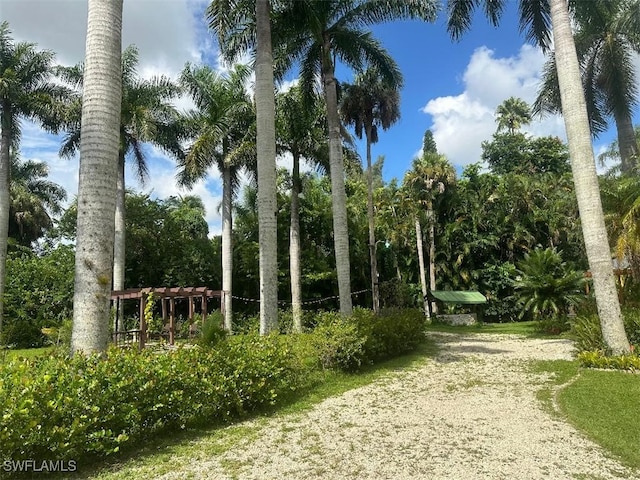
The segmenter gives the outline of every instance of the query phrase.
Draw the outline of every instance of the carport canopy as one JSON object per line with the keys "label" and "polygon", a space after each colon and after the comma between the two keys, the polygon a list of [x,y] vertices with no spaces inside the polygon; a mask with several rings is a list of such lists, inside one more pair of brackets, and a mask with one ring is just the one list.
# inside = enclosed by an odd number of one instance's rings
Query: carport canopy
{"label": "carport canopy", "polygon": [[487,303],[486,297],[478,291],[430,291],[430,295],[435,299],[445,303],[468,305],[475,305]]}

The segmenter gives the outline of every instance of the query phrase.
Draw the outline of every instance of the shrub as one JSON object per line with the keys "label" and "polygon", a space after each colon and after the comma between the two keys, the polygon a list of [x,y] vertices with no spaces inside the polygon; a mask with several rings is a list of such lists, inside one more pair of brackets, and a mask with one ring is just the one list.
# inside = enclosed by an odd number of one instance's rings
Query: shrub
{"label": "shrub", "polygon": [[613,356],[606,356],[602,350],[595,350],[593,351],[583,351],[578,354],[578,359],[581,365],[581,366],[589,368],[598,368],[622,370],[640,371],[640,358],[637,354],[633,354]]}
{"label": "shrub", "polygon": [[557,335],[568,331],[571,329],[571,325],[567,317],[546,317],[535,322],[535,331],[539,333],[553,335]]}
{"label": "shrub", "polygon": [[200,341],[199,343],[203,346],[214,346],[227,337],[227,332],[223,327],[224,318],[222,314],[218,309],[207,316],[203,325],[201,333]]}
{"label": "shrub", "polygon": [[313,333],[312,342],[316,349],[316,353],[322,368],[335,368],[348,372],[358,370],[365,360],[365,344],[368,338],[362,335],[356,324],[336,312],[329,312],[319,315],[318,324]]}
{"label": "shrub", "polygon": [[105,456],[116,452],[123,446],[132,444],[136,439],[164,427],[182,427],[193,422],[229,419],[276,402],[304,384],[306,377],[301,363],[285,338],[252,336],[221,343],[214,349],[191,348],[161,353],[150,349],[109,349],[105,358],[77,355],[70,359],[60,355],[32,360],[15,360],[0,366],[0,447],[0,459],[53,458],[59,459],[80,458],[87,455]]}
{"label": "shrub", "polygon": [[29,252],[23,252],[19,255],[12,255],[7,260],[4,305],[3,343],[21,348],[42,346],[46,340],[41,330],[44,327],[58,327],[63,320],[72,316],[74,261],[74,252],[72,246],[60,246],[41,255],[35,255]]}
{"label": "shrub", "polygon": [[[597,350],[606,351],[606,346],[603,339],[598,314],[592,311],[588,311],[577,316],[573,321],[571,327],[571,332],[575,339],[577,351],[595,351]],[[626,332],[629,342],[637,348],[640,348],[640,309],[627,307],[622,309],[623,318]]]}

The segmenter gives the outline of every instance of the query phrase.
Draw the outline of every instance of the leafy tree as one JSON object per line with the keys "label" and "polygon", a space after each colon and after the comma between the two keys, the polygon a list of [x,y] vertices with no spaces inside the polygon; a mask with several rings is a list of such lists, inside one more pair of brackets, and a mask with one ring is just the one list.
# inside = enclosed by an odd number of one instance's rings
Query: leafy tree
{"label": "leafy tree", "polygon": [[531,113],[529,105],[522,99],[514,97],[510,97],[497,107],[496,112],[497,131],[507,130],[508,134],[513,135],[517,133],[521,126],[529,124],[531,121]]}
{"label": "leafy tree", "polygon": [[[640,52],[639,29],[632,26],[631,20],[640,3],[636,1],[616,0],[597,0],[586,2],[574,2],[574,39],[581,69],[583,86],[592,134],[596,136],[607,128],[607,117],[613,116],[617,128],[618,144],[622,171],[627,173],[637,166],[638,144],[632,125],[632,112],[638,101],[637,83],[633,62],[633,55]],[[562,112],[555,58],[552,53],[543,70],[543,82],[533,109],[538,113],[555,113]]]}
{"label": "leafy tree", "polygon": [[59,327],[65,319],[71,319],[73,308],[74,257],[74,248],[65,244],[37,255],[25,250],[11,254],[7,263],[8,280],[5,297],[7,320],[3,334],[3,342],[21,348],[41,346],[45,340],[41,329],[45,327]]}
{"label": "leafy tree", "polygon": [[52,214],[58,214],[62,212],[61,204],[66,198],[66,191],[60,186],[48,180],[47,181],[48,167],[46,163],[30,160],[22,162],[17,154],[12,154],[11,158],[10,193],[11,200],[9,228],[9,236],[22,246],[28,246],[43,236],[44,232],[53,226]]}
{"label": "leafy tree", "polygon": [[120,121],[122,100],[121,53],[122,0],[89,0],[86,51],[84,72],[78,201],[77,242],[75,265],[74,309],[71,352],[90,353],[104,351],[107,347],[110,318],[110,299],[113,259],[115,204],[118,154],[120,146]]}
{"label": "leafy tree", "polygon": [[[385,130],[400,118],[400,101],[398,89],[401,84],[391,84],[383,82],[378,72],[371,68],[357,76],[354,85],[343,85],[343,95],[340,106],[341,113],[344,123],[353,126],[357,137],[362,138],[364,132],[366,140],[367,180],[367,206],[369,230],[369,244],[371,275],[371,283],[374,313],[379,313],[379,305],[378,274],[375,231],[373,191],[373,173],[371,157],[371,145],[378,142],[378,126]],[[396,80],[401,81],[401,77]]]}
{"label": "leafy tree", "polygon": [[[568,7],[566,0],[520,0],[520,28],[543,49],[549,49],[552,32],[554,41],[556,65],[560,94],[568,140],[573,174],[587,254],[594,282],[594,290],[604,339],[611,351],[615,353],[629,352],[630,348],[625,332],[610,259],[610,252],[599,193],[589,123],[580,74],[580,70]],[[459,38],[470,26],[474,9],[481,3],[484,7],[485,13],[493,25],[498,24],[505,5],[505,0],[479,2],[475,0],[448,0],[448,29],[453,38]]]}
{"label": "leafy tree", "polygon": [[490,141],[483,141],[482,146],[482,160],[487,162],[492,172],[501,175],[511,173],[531,175],[545,173],[549,173],[561,175],[570,171],[569,156],[567,147],[558,137],[538,137],[534,138],[522,133],[507,134],[503,133],[495,133]]}
{"label": "leafy tree", "polygon": [[47,130],[55,133],[62,120],[62,110],[60,101],[66,98],[69,91],[52,81],[54,53],[50,51],[38,51],[35,44],[22,42],[15,44],[7,22],[1,22],[0,27],[0,332],[2,331],[3,315],[3,304],[2,299],[5,286],[5,273],[9,226],[11,215],[10,183],[11,151],[17,151],[21,134],[20,118],[38,121]]}

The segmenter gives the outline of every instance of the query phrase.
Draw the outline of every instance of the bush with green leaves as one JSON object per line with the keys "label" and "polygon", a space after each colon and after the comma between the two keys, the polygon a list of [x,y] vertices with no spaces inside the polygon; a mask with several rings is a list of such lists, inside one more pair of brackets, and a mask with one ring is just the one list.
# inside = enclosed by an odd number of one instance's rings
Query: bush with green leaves
{"label": "bush with green leaves", "polygon": [[380,315],[376,315],[370,310],[355,307],[352,316],[346,317],[334,312],[322,313],[318,318],[318,325],[314,331],[314,340],[322,366],[326,368],[335,368],[345,371],[355,371],[364,365],[405,353],[415,349],[424,339],[425,316],[419,309],[409,309],[405,310],[393,309],[384,310]]}
{"label": "bush with green leaves", "polygon": [[203,325],[199,342],[203,346],[214,346],[226,339],[228,333],[223,327],[224,318],[220,310],[216,310],[208,315]]}
{"label": "bush with green leaves", "polygon": [[305,368],[286,337],[267,337],[247,336],[220,343],[214,348],[186,348],[168,352],[163,351],[111,348],[104,357],[77,355],[70,359],[61,355],[31,360],[19,359],[0,365],[0,457],[15,459],[40,458],[73,459],[109,455],[140,438],[164,427],[182,428],[188,424],[205,421],[220,421],[240,416],[259,408],[275,403],[306,383]]}
{"label": "bush with green leaves", "polygon": [[[579,352],[586,351],[606,351],[606,345],[603,339],[599,318],[595,311],[585,310],[572,320],[570,332],[574,339],[576,348]],[[633,307],[623,307],[622,310],[624,325],[628,340],[636,349],[640,350],[640,309]]]}
{"label": "bush with green leaves", "polygon": [[556,316],[568,313],[570,307],[575,307],[585,300],[584,285],[585,279],[583,273],[573,270],[562,259],[561,254],[553,249],[536,249],[525,255],[524,259],[518,263],[518,277],[515,282],[516,296],[522,308],[520,318],[529,313],[535,320],[545,316]]}
{"label": "bush with green leaves", "polygon": [[640,371],[640,357],[638,354],[634,353],[624,355],[608,356],[601,350],[595,350],[580,352],[577,357],[582,367],[622,370]]}

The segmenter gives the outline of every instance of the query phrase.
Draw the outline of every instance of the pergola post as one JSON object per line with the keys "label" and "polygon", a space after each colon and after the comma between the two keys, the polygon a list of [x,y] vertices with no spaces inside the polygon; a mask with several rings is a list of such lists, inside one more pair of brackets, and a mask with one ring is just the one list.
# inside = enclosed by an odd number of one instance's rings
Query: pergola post
{"label": "pergola post", "polygon": [[144,313],[146,305],[146,297],[144,291],[140,298],[140,306],[139,315],[140,319],[139,326],[140,324],[139,344],[139,348],[142,349],[145,347],[146,337],[146,332],[147,328],[146,321]]}

